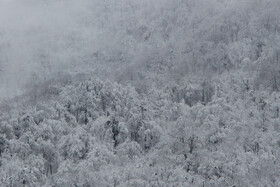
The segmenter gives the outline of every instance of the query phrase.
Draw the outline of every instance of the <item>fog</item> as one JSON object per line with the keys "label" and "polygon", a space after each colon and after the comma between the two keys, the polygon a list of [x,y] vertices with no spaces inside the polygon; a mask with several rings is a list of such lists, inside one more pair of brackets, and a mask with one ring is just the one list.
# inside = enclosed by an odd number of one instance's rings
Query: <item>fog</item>
{"label": "fog", "polygon": [[[120,61],[129,56],[130,60],[133,53],[137,51],[141,53],[142,47],[135,43],[131,43],[131,39],[127,37],[126,29],[130,23],[142,25],[141,18],[146,11],[153,7],[153,3],[146,1],[133,2],[97,1],[82,0],[78,1],[71,0],[65,1],[6,0],[2,0],[0,6],[0,54],[1,76],[0,98],[10,97],[21,94],[27,86],[25,84],[32,84],[36,82],[44,81],[55,76],[58,72],[75,73],[86,73],[88,70],[97,71],[93,74],[105,75],[109,76],[114,73],[109,69],[113,67],[104,64],[108,62]],[[118,67],[112,68],[116,71]]]}
{"label": "fog", "polygon": [[[1,69],[0,80],[1,84],[0,91],[0,98],[11,97],[22,94],[30,84],[39,84],[53,77],[62,72],[69,74],[74,73],[87,73],[104,78],[112,78],[119,81],[127,80],[130,76],[134,81],[146,73],[145,67],[149,66],[156,67],[158,60],[170,68],[172,63],[168,62],[169,57],[165,58],[175,51],[177,54],[185,48],[185,44],[191,40],[190,32],[182,32],[190,27],[192,20],[186,17],[189,14],[195,17],[197,8],[192,0],[182,3],[194,8],[191,10],[187,10],[181,9],[178,17],[173,12],[180,1],[172,2],[164,0],[154,1],[131,1],[127,0],[117,1],[108,0],[104,1],[92,0],[81,0],[77,1],[71,0],[49,1],[21,0],[2,0],[0,7],[0,65]],[[201,0],[202,10],[209,5],[205,1]],[[176,61],[184,63],[185,58],[179,55]],[[177,70],[166,75],[170,78]],[[186,24],[180,25],[185,19],[189,19]],[[154,75],[147,73],[147,78]],[[172,23],[176,18],[178,23]],[[174,68],[181,69],[181,65]],[[179,24],[178,28],[172,27]],[[150,70],[154,72],[159,70]]]}
{"label": "fog", "polygon": [[[243,37],[249,38],[248,33],[260,25],[253,24],[263,22],[257,18],[249,17],[257,13],[262,20],[269,20],[266,12],[261,10],[266,3],[262,1],[212,1],[201,0],[197,1],[189,0],[184,1],[180,0],[171,1],[163,0],[151,1],[145,0],[137,1],[123,0],[119,1],[109,0],[102,1],[96,0],[60,0],[56,1],[48,0],[0,0],[0,66],[1,70],[0,79],[0,98],[10,97],[21,94],[30,84],[40,83],[53,77],[62,72],[67,74],[76,73],[86,73],[107,79],[112,78],[120,82],[129,82],[134,85],[146,83],[148,79],[152,79],[156,82],[180,81],[185,75],[198,74],[197,70],[204,71],[210,67],[217,69],[220,56],[229,51],[234,54],[230,55],[231,61],[242,61],[241,52],[253,50],[253,47],[240,46],[239,48],[234,44],[228,48],[228,40],[238,39]],[[214,76],[211,71],[200,73],[200,76]],[[223,41],[225,45],[216,45],[218,41]],[[271,20],[277,17],[276,13],[271,15]],[[270,6],[269,12],[276,12],[270,8],[276,6]],[[259,36],[250,39],[254,42]],[[214,50],[206,50],[207,46]],[[234,29],[237,24],[238,26],[236,32]],[[251,58],[252,54],[245,56]],[[247,10],[251,11],[250,15]]]}
{"label": "fog", "polygon": [[1,78],[0,97],[12,96],[19,94],[27,82],[32,81],[31,77],[36,74],[40,77],[46,79],[52,73],[67,69],[71,64],[76,63],[77,53],[73,47],[78,41],[84,46],[87,42],[81,38],[77,41],[77,36],[81,36],[80,32],[84,32],[81,20],[83,20],[88,8],[86,1],[37,1],[29,0],[15,1],[12,0],[8,1],[0,1],[0,50]]}

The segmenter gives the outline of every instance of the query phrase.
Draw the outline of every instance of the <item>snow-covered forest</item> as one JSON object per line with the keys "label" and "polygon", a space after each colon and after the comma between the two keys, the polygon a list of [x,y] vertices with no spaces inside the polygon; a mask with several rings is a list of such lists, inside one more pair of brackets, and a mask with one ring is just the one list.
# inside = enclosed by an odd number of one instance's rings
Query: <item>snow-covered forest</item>
{"label": "snow-covered forest", "polygon": [[261,187],[280,186],[280,0],[274,0],[12,0],[0,0],[0,186],[6,187],[132,187],[185,187],[189,186],[206,187]]}

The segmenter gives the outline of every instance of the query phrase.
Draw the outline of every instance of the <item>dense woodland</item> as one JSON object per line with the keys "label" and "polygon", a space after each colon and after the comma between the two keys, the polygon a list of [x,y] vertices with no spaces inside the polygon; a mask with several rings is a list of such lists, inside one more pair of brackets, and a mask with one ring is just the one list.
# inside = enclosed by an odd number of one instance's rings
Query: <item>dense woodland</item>
{"label": "dense woodland", "polygon": [[280,186],[280,18],[280,0],[274,0],[128,0],[57,0],[37,0],[5,1],[1,0],[0,6],[0,186],[20,187],[25,186],[91,187],[124,186],[167,186],[230,187],[245,186]]}

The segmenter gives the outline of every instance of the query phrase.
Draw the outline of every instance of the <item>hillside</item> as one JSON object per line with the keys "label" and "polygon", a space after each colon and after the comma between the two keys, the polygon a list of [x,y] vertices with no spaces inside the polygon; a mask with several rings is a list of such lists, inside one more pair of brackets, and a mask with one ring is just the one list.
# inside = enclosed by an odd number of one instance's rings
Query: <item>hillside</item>
{"label": "hillside", "polygon": [[94,186],[202,186],[280,186],[280,122],[279,110],[280,104],[279,58],[280,52],[280,3],[276,0],[248,0],[244,1],[222,0],[173,0],[140,1],[86,0],[76,1],[72,0],[46,1],[38,0],[0,1],[0,175],[0,186],[18,187],[23,186]]}

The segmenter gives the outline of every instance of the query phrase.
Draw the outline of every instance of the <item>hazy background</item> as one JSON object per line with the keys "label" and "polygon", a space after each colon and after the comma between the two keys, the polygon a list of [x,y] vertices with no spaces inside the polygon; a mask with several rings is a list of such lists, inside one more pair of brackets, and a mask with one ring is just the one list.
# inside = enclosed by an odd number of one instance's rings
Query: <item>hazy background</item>
{"label": "hazy background", "polygon": [[[86,28],[86,24],[88,17],[87,13],[91,7],[89,4],[90,1],[40,1],[26,0],[18,1],[0,1],[0,50],[1,78],[0,97],[18,95],[27,82],[34,81],[38,81],[50,78],[53,74],[62,71],[67,71],[68,68],[76,64],[81,63],[81,59],[86,52],[85,49],[89,48],[88,44],[92,46],[96,45],[93,41],[99,31],[98,28],[92,27],[90,29]],[[84,48],[79,49],[80,45]]]}
{"label": "hazy background", "polygon": [[[279,23],[279,3],[275,0],[248,0],[244,1],[224,0],[209,1],[205,0],[176,0],[172,1],[162,0],[151,1],[145,0],[138,1],[124,0],[117,1],[111,0],[81,0],[77,1],[71,0],[36,0],[2,0],[0,7],[0,84],[0,97],[14,96],[21,93],[25,88],[29,89],[32,84],[41,84],[46,80],[64,75],[85,74],[124,83],[128,83],[142,90],[148,87],[166,85],[167,82],[178,82],[196,78],[209,80],[214,77],[232,69],[241,68],[245,64],[267,66],[267,62],[277,58]],[[274,73],[264,73],[269,76]]]}

